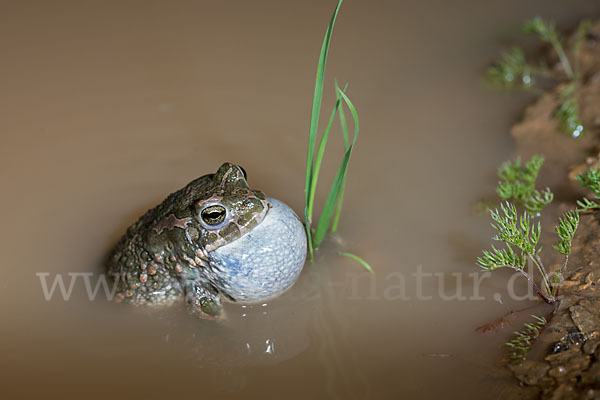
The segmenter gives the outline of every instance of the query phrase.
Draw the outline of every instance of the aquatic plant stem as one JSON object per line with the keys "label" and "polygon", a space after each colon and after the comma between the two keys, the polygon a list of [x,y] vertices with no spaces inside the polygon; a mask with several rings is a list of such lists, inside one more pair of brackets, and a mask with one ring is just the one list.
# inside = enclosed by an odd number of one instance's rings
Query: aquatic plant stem
{"label": "aquatic plant stem", "polygon": [[[310,260],[314,260],[314,247],[311,229],[312,224],[313,204],[311,200],[311,187],[313,186],[315,149],[323,91],[325,70],[329,47],[330,42],[335,21],[343,0],[339,0],[326,31],[321,50],[318,63],[312,107],[307,150],[307,155],[305,185],[305,228],[307,236]],[[314,190],[313,192],[313,200],[314,198]]]}

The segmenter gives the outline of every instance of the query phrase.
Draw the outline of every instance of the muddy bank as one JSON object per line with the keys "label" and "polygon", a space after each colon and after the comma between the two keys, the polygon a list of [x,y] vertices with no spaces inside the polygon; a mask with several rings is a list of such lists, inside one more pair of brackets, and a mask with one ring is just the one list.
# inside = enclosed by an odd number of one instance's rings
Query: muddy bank
{"label": "muddy bank", "polygon": [[[576,90],[576,95],[579,105],[579,116],[586,132],[576,140],[559,130],[559,121],[553,117],[561,103],[560,98],[564,85],[559,85],[541,95],[535,103],[526,108],[522,120],[513,126],[510,133],[516,142],[516,153],[527,159],[535,153],[543,154],[546,158],[544,166],[544,180],[562,200],[578,199],[585,193],[574,180],[574,175],[588,168],[592,164],[597,163],[600,150],[600,21],[596,21],[592,26],[581,47],[579,58],[581,69],[581,83]],[[557,80],[564,80],[559,62],[553,69]],[[571,179],[566,179],[570,175]]]}
{"label": "muddy bank", "polygon": [[535,387],[531,394],[531,398],[554,398],[558,399],[581,398],[600,398],[600,392],[600,213],[582,215],[573,247],[572,257],[569,261],[569,271],[561,288],[562,299],[555,314],[536,344],[546,355],[539,359],[526,360],[522,364],[509,366],[515,377],[525,385]]}
{"label": "muddy bank", "polygon": [[[600,213],[596,211],[582,214],[579,227],[576,233],[564,283],[559,291],[563,297],[542,334],[538,339],[528,359],[517,365],[509,365],[510,370],[525,389],[519,394],[525,398],[537,398],[560,399],[600,398]],[[513,126],[511,134],[516,140],[518,155],[526,159],[533,154],[543,154],[547,161],[543,168],[543,184],[551,187],[560,202],[559,211],[564,212],[575,207],[574,201],[585,195],[592,198],[575,180],[576,175],[600,164],[600,21],[596,21],[584,41],[580,55],[582,79],[576,93],[580,108],[580,117],[586,133],[580,138],[574,139],[559,130],[558,122],[553,116],[560,104],[560,85],[545,93],[525,110],[522,121]],[[554,70],[559,77],[561,73],[558,64]]]}

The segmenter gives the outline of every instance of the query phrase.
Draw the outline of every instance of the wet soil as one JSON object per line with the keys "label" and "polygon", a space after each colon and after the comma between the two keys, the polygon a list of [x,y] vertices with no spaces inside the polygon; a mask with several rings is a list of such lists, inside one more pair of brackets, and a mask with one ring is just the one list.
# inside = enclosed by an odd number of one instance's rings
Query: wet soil
{"label": "wet soil", "polygon": [[[549,322],[537,341],[529,358],[521,363],[508,366],[524,388],[519,397],[528,398],[561,399],[600,399],[600,213],[596,211],[581,215],[580,224],[575,237],[566,275],[559,294],[564,296],[550,317]],[[561,85],[541,95],[537,102],[526,109],[522,121],[513,126],[511,134],[517,141],[517,153],[525,158],[535,153],[543,154],[546,158],[544,182],[552,188],[562,202],[559,207],[560,214],[574,207],[574,200],[588,194],[579,186],[575,179],[576,175],[600,164],[600,21],[596,21],[585,41],[580,57],[583,80],[577,92],[580,109],[580,116],[586,131],[583,137],[574,139],[559,131],[557,122],[553,115],[559,105]]]}

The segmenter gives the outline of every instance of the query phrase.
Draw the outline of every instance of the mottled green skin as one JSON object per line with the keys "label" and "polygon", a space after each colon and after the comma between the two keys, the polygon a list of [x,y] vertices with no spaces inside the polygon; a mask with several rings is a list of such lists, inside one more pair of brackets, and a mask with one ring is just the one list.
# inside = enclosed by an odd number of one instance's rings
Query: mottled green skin
{"label": "mottled green skin", "polygon": [[[171,194],[158,206],[150,210],[128,229],[111,254],[107,266],[108,277],[117,280],[116,300],[139,304],[166,305],[185,299],[190,311],[198,316],[209,318],[218,316],[221,311],[221,296],[234,300],[225,292],[226,282],[220,282],[214,271],[215,266],[211,264],[209,252],[242,236],[262,221],[270,208],[263,193],[248,186],[243,171],[236,165],[225,163],[213,174],[203,176],[193,181],[180,190]],[[219,226],[210,226],[203,221],[200,213],[204,208],[215,204],[223,206],[227,211],[225,219]]]}

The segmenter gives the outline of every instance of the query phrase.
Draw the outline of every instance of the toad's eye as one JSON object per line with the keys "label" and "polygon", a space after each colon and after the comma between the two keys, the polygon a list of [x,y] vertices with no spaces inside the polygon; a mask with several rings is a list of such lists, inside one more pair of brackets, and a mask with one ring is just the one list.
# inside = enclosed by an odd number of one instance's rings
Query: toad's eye
{"label": "toad's eye", "polygon": [[218,225],[223,222],[226,216],[226,210],[223,206],[219,205],[212,205],[203,209],[200,214],[202,219],[206,224],[210,226],[214,226]]}
{"label": "toad's eye", "polygon": [[241,170],[241,171],[243,175],[244,179],[248,180],[247,179],[247,174],[244,168],[240,166],[237,167]]}

